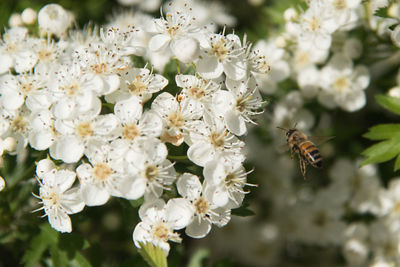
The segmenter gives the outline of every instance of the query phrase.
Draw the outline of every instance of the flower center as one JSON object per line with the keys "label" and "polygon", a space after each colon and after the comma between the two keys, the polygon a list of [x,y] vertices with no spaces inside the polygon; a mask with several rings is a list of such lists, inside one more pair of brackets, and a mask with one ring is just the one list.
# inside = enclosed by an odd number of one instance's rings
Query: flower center
{"label": "flower center", "polygon": [[172,112],[174,113],[170,113],[168,117],[169,124],[173,127],[180,128],[184,125],[184,119],[181,113],[179,112]]}
{"label": "flower center", "polygon": [[154,227],[153,233],[156,238],[160,240],[167,241],[168,241],[169,237],[170,230],[167,227],[165,223],[161,223]]}
{"label": "flower center", "polygon": [[145,177],[146,177],[148,181],[152,181],[158,176],[159,172],[157,166],[153,165],[148,165],[145,170]]}
{"label": "flower center", "polygon": [[93,131],[90,123],[88,122],[84,122],[86,123],[80,123],[82,124],[78,125],[77,130],[78,135],[82,137],[92,136],[93,135]]}
{"label": "flower center", "polygon": [[133,93],[137,95],[140,95],[146,92],[147,88],[146,84],[140,79],[140,76],[137,76],[136,79],[127,85],[129,90]]}
{"label": "flower center", "polygon": [[22,133],[26,131],[27,129],[28,123],[25,119],[24,117],[20,116],[13,120],[12,127],[13,131]]}
{"label": "flower center", "polygon": [[205,215],[210,208],[208,202],[202,197],[201,197],[195,201],[194,204],[195,209],[198,214]]}
{"label": "flower center", "polygon": [[210,137],[211,145],[212,143],[215,148],[221,147],[224,147],[225,143],[225,132],[221,133],[213,132],[210,135]]}
{"label": "flower center", "polygon": [[311,21],[309,22],[310,30],[313,31],[317,31],[320,27],[321,26],[320,21],[317,17],[313,17]]}
{"label": "flower center", "polygon": [[188,92],[191,97],[196,99],[200,99],[205,96],[205,92],[204,92],[203,88],[196,87],[192,87],[188,89]]}
{"label": "flower center", "polygon": [[334,88],[339,92],[343,92],[349,87],[349,83],[348,79],[344,77],[341,77],[337,79],[334,83]]}
{"label": "flower center", "polygon": [[136,138],[139,134],[139,130],[136,125],[130,124],[126,124],[123,130],[123,137],[126,139],[132,140]]}
{"label": "flower center", "polygon": [[32,84],[30,83],[26,83],[22,84],[20,88],[21,92],[23,92],[25,95],[29,93],[32,89]]}
{"label": "flower center", "polygon": [[227,58],[229,51],[226,45],[226,41],[223,39],[221,39],[217,42],[212,44],[212,46],[211,50],[214,55],[216,55],[220,62]]}
{"label": "flower center", "polygon": [[107,65],[104,63],[97,63],[99,64],[95,64],[91,66],[92,71],[98,74],[108,73],[107,72]]}
{"label": "flower center", "polygon": [[100,181],[104,181],[108,179],[108,178],[112,173],[112,169],[105,163],[99,163],[101,164],[96,164],[94,167],[93,173],[95,178]]}
{"label": "flower center", "polygon": [[236,182],[236,176],[234,174],[230,173],[225,177],[225,184],[228,188],[229,187],[235,184]]}
{"label": "flower center", "polygon": [[343,10],[345,9],[347,5],[346,4],[346,0],[335,0],[333,3],[334,7],[339,10]]}
{"label": "flower center", "polygon": [[236,101],[236,108],[239,112],[243,112],[246,108],[246,102],[248,98],[239,97]]}
{"label": "flower center", "polygon": [[50,61],[52,58],[52,52],[48,50],[44,49],[43,49],[38,52],[38,56],[41,61]]}
{"label": "flower center", "polygon": [[65,89],[67,92],[67,94],[71,96],[76,94],[77,91],[78,93],[79,86],[75,83],[70,85],[69,85],[65,87]]}

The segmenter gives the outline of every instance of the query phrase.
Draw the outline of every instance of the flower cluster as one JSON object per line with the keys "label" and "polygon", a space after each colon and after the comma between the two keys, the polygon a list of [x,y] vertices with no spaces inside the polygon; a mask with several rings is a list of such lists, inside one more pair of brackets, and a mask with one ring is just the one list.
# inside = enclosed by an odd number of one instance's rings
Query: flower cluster
{"label": "flower cluster", "polygon": [[[168,241],[181,241],[175,230],[186,228],[186,234],[197,239],[206,236],[214,224],[220,227],[229,223],[231,209],[240,207],[245,194],[247,172],[243,166],[245,158],[244,143],[240,137],[247,133],[247,126],[262,109],[263,101],[256,85],[251,79],[253,73],[266,73],[269,68],[263,56],[252,50],[250,45],[234,34],[217,33],[198,24],[187,6],[182,11],[172,8],[159,19],[141,19],[141,13],[128,13],[111,21],[106,28],[67,31],[73,20],[72,15],[57,4],[43,6],[38,15],[38,24],[43,38],[30,35],[28,29],[22,26],[12,27],[6,31],[0,44],[0,105],[1,145],[8,137],[15,141],[14,147],[6,146],[7,151],[19,155],[29,146],[40,151],[49,151],[50,158],[39,161],[37,167],[37,177],[40,187],[38,197],[52,227],[61,232],[70,232],[72,228],[69,215],[79,212],[86,206],[105,205],[112,196],[132,200],[144,198],[139,214],[142,221],[136,226],[133,236],[135,242],[150,242],[161,247],[167,254],[169,250]],[[187,157],[198,172],[177,172],[174,167],[174,156]],[[161,71],[172,58],[177,59],[178,73],[170,80],[152,69]],[[168,146],[183,146],[184,155],[170,155]],[[165,201],[164,193],[177,185],[177,195]],[[143,57],[149,63],[141,66],[137,57]],[[186,74],[181,74],[179,69],[184,69]]]}

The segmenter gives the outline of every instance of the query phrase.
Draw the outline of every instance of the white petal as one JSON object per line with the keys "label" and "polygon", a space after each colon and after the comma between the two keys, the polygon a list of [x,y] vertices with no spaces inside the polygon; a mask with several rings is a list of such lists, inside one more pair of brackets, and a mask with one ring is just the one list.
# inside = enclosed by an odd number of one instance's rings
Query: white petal
{"label": "white petal", "polygon": [[3,91],[1,95],[1,103],[4,108],[11,111],[15,110],[19,108],[23,105],[25,99],[23,95],[17,92],[11,92],[9,91],[5,92]]}
{"label": "white petal", "polygon": [[233,110],[228,110],[225,114],[224,119],[227,126],[228,130],[238,136],[244,135],[247,131],[246,125],[244,119],[238,113]]}
{"label": "white petal", "polygon": [[81,193],[79,187],[74,187],[64,193],[61,200],[63,206],[66,210],[68,215],[69,214],[74,214],[79,212],[82,211],[85,206],[85,204],[82,199]]}
{"label": "white petal", "polygon": [[203,171],[203,175],[208,184],[213,185],[218,185],[226,178],[226,174],[225,169],[223,164],[222,164],[218,161],[214,160],[207,163],[204,167]]}
{"label": "white petal", "polygon": [[203,54],[203,58],[198,61],[196,65],[197,66],[197,70],[202,77],[206,79],[214,79],[220,77],[224,70],[223,64],[218,61],[219,60],[215,57],[211,57],[204,55]]}
{"label": "white petal", "polygon": [[223,68],[226,75],[228,77],[231,79],[236,80],[241,80],[245,78],[247,71],[247,64],[243,61],[232,61],[230,62],[224,62],[223,64]]}
{"label": "white petal", "polygon": [[56,183],[57,181],[57,187],[59,187],[60,192],[64,192],[71,187],[75,180],[76,175],[75,172],[74,172],[67,170],[58,170],[57,173],[57,178]]}
{"label": "white petal", "polygon": [[113,92],[118,89],[118,88],[120,85],[120,81],[119,76],[115,74],[110,74],[112,75],[104,75],[103,77],[104,85],[103,92],[101,92],[105,95]]}
{"label": "white petal", "polygon": [[219,207],[223,207],[228,203],[229,199],[229,193],[227,190],[225,186],[218,186],[214,188],[213,187],[212,203]]}
{"label": "white petal", "polygon": [[15,58],[15,65],[14,67],[16,72],[21,73],[26,72],[32,69],[36,63],[38,59],[34,52],[28,50],[24,50],[24,51],[18,53]]}
{"label": "white petal", "polygon": [[129,122],[135,123],[141,117],[142,113],[142,107],[141,102],[137,97],[133,96],[128,99],[117,102],[115,106],[114,107],[114,112],[117,117],[124,123],[131,123]]}
{"label": "white petal", "polygon": [[87,206],[97,206],[105,204],[108,200],[110,196],[109,192],[106,189],[96,185],[86,184],[88,185],[82,185],[81,188],[82,197]]}
{"label": "white petal", "polygon": [[186,228],[185,233],[189,236],[195,238],[202,238],[206,236],[210,231],[211,229],[211,225],[208,221],[201,219],[200,218],[200,223],[197,217],[195,217],[192,223]]}
{"label": "white petal", "polygon": [[191,206],[187,199],[182,198],[173,198],[175,199],[170,199],[167,203],[166,208],[167,220],[170,226],[171,225],[174,229],[178,230],[183,228],[190,224],[192,222],[194,214],[194,209],[192,205]]}
{"label": "white petal", "polygon": [[143,134],[147,136],[157,137],[161,135],[162,129],[162,121],[160,117],[154,112],[150,111],[146,111],[148,112],[145,112],[140,120],[139,125]]}
{"label": "white petal", "polygon": [[171,39],[168,35],[161,34],[157,34],[150,39],[148,46],[151,51],[158,51],[166,47],[169,43]]}
{"label": "white petal", "polygon": [[201,192],[202,190],[202,186],[197,176],[190,173],[185,173],[180,176],[180,177],[177,182],[177,189],[179,194],[184,197],[190,200],[194,200],[200,197]]}
{"label": "white petal", "polygon": [[47,158],[48,159],[43,159],[38,162],[36,166],[36,174],[39,178],[43,179],[44,174],[55,168],[55,166],[54,162]]}
{"label": "white petal", "polygon": [[60,119],[64,119],[71,118],[71,116],[76,108],[76,104],[74,100],[69,98],[62,98],[54,104],[52,110],[55,117]]}
{"label": "white petal", "polygon": [[200,141],[195,143],[191,146],[189,148],[187,152],[188,158],[197,165],[202,166],[203,166],[214,158],[215,154],[212,144]]}
{"label": "white petal", "polygon": [[54,133],[52,130],[48,129],[49,130],[45,129],[41,131],[34,131],[30,132],[28,137],[30,146],[35,149],[40,151],[48,149],[53,143],[54,141]]}
{"label": "white petal", "polygon": [[72,231],[72,227],[70,217],[67,215],[68,214],[57,209],[50,209],[47,214],[50,225],[56,230],[60,232],[68,232],[68,233]]}
{"label": "white petal", "polygon": [[110,134],[113,130],[115,130],[119,122],[118,118],[113,114],[107,114],[105,115],[100,115],[96,117],[94,126],[94,130],[96,133],[97,134],[102,135],[106,135]]}
{"label": "white petal", "polygon": [[13,58],[9,55],[2,53],[0,53],[0,74],[6,73],[12,66],[13,64]]}
{"label": "white petal", "polygon": [[84,150],[84,146],[80,140],[73,136],[63,136],[53,144],[50,148],[50,154],[53,158],[62,160],[66,163],[71,163],[78,162],[83,155]]}
{"label": "white petal", "polygon": [[145,179],[143,178],[136,177],[134,178],[130,178],[134,180],[124,189],[121,189],[124,195],[127,199],[137,199],[143,196],[145,192],[147,184]]}

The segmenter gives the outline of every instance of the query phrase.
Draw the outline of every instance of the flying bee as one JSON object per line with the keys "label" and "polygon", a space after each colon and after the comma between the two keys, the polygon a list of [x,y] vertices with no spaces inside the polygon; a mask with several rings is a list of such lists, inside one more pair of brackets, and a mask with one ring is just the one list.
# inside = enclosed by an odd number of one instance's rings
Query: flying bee
{"label": "flying bee", "polygon": [[287,141],[286,148],[290,149],[291,155],[291,159],[296,152],[298,155],[300,167],[304,179],[306,179],[306,168],[308,164],[309,164],[316,168],[322,168],[322,157],[319,150],[315,144],[310,140],[314,140],[314,142],[322,143],[329,140],[333,138],[333,136],[320,137],[312,136],[308,136],[296,128],[284,129],[286,128],[278,127],[277,128],[285,131]]}

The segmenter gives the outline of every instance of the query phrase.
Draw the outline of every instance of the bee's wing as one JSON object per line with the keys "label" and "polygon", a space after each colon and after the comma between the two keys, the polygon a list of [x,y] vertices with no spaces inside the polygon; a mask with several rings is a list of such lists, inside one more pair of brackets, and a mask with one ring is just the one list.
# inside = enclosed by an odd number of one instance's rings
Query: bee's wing
{"label": "bee's wing", "polygon": [[284,152],[289,150],[290,148],[289,144],[285,143],[285,144],[279,146],[278,149],[280,152]]}
{"label": "bee's wing", "polygon": [[334,136],[308,136],[309,140],[313,142],[316,145],[320,145],[336,137]]}

